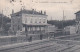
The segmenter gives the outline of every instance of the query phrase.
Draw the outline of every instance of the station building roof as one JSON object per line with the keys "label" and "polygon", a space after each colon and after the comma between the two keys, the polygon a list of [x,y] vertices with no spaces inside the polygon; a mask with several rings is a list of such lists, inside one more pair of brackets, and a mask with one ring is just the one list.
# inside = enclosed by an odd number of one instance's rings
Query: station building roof
{"label": "station building roof", "polygon": [[43,13],[42,11],[38,12],[37,11],[33,9],[34,10],[28,10],[24,9],[18,12],[10,14],[14,16],[16,15],[17,16],[23,13],[28,14],[39,15],[46,15],[46,14],[45,10]]}

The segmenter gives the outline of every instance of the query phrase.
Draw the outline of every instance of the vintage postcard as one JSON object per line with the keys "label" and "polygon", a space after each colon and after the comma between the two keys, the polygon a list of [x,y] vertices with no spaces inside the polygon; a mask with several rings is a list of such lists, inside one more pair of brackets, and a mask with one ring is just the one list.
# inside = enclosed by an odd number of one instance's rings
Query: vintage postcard
{"label": "vintage postcard", "polygon": [[0,52],[79,52],[80,50],[80,0],[0,0]]}

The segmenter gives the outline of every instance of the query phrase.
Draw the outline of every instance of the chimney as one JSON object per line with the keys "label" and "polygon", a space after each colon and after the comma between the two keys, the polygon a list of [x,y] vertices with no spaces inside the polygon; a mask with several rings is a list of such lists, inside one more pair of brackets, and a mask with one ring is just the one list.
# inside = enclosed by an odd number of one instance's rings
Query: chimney
{"label": "chimney", "polygon": [[44,15],[46,15],[46,11],[44,11]]}
{"label": "chimney", "polygon": [[42,15],[42,11],[41,9],[41,13]]}
{"label": "chimney", "polygon": [[34,14],[34,9],[32,9],[32,14]]}
{"label": "chimney", "polygon": [[12,14],[14,14],[14,10],[12,8]]}
{"label": "chimney", "polygon": [[40,14],[40,11],[39,12]]}

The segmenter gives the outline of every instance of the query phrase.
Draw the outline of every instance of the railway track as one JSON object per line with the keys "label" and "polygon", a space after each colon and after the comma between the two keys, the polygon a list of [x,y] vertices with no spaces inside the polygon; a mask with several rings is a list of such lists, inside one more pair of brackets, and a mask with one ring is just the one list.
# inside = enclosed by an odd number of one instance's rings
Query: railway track
{"label": "railway track", "polygon": [[[21,46],[21,45],[17,47],[9,48],[5,49],[1,49],[0,52],[61,52],[59,51],[63,52],[61,51],[66,51],[74,47],[76,46],[74,45],[80,45],[80,41],[67,40],[57,39],[49,39],[51,40],[47,40],[34,43],[33,42],[29,44],[26,44]],[[71,51],[72,51],[72,50],[71,49]]]}
{"label": "railway track", "polygon": [[21,45],[17,47],[18,46],[10,48],[0,49],[0,52],[4,52],[9,50],[18,49],[23,49],[27,48],[25,49],[33,47],[40,45],[42,45],[47,43],[51,43],[55,40],[45,40],[47,41],[42,41],[35,43],[29,43],[31,44],[21,46]]}

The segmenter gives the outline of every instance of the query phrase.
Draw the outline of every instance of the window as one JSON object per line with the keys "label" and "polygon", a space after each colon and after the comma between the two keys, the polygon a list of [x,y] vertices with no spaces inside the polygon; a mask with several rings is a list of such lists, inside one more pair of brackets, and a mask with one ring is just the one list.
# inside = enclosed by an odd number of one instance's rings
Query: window
{"label": "window", "polygon": [[39,23],[41,23],[41,19],[39,19]]}
{"label": "window", "polygon": [[37,23],[37,19],[35,19],[35,23]]}
{"label": "window", "polygon": [[32,24],[32,17],[30,21]]}
{"label": "window", "polygon": [[46,21],[46,19],[43,19],[43,23],[47,22]]}
{"label": "window", "polygon": [[25,20],[25,23],[27,23],[27,17]]}

